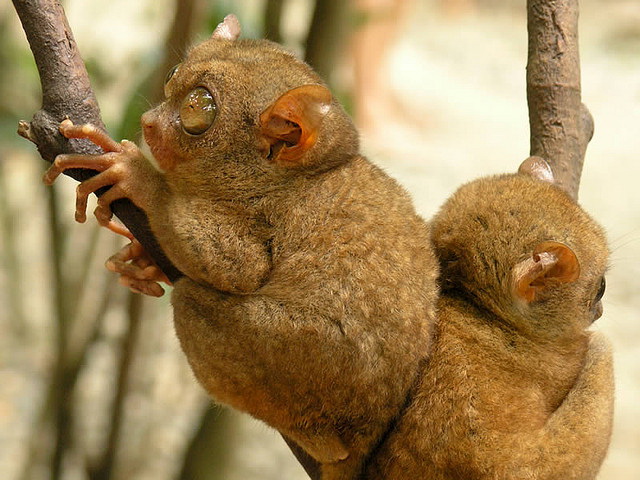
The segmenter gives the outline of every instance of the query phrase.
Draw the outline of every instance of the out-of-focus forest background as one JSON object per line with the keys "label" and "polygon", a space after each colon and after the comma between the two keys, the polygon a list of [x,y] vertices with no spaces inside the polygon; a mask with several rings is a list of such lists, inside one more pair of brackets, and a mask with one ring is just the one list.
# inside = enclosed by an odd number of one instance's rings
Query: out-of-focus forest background
{"label": "out-of-focus forest background", "polygon": [[[98,229],[92,218],[85,226],[73,223],[74,181],[67,179],[48,189],[39,182],[46,166],[29,143],[15,135],[17,120],[30,117],[40,106],[39,82],[31,54],[10,1],[0,4],[0,478],[4,480],[128,480],[306,479],[279,435],[255,421],[211,404],[191,375],[174,336],[168,299],[151,300],[127,293],[101,265],[124,241]],[[68,0],[64,3],[75,38],[86,61],[107,127],[115,137],[137,138],[139,114],[158,98],[158,83],[185,48],[182,38],[205,39],[226,13],[235,12],[241,20],[244,36],[276,38],[319,68],[361,128],[363,147],[369,157],[401,181],[412,194],[420,213],[428,218],[459,184],[484,174],[513,171],[528,154],[528,125],[525,94],[526,22],[524,0],[313,0],[109,0]],[[599,478],[605,480],[635,479],[640,466],[640,160],[640,4],[635,0],[582,0],[580,26],[583,98],[595,118],[596,134],[588,149],[580,193],[581,203],[607,228],[613,252],[604,315],[595,326],[609,336],[615,347],[617,394],[615,427],[611,450]]]}

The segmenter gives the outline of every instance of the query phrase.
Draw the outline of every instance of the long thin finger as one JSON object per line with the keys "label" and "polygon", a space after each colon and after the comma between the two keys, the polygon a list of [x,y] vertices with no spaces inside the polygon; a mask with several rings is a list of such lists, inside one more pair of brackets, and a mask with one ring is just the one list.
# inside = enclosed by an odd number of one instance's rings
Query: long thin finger
{"label": "long thin finger", "polygon": [[94,170],[101,172],[105,170],[112,165],[112,160],[109,156],[101,155],[66,154],[62,154],[57,156],[52,164],[43,177],[43,182],[50,186],[60,174],[66,170],[72,168],[82,168]]}
{"label": "long thin finger", "polygon": [[119,185],[114,185],[102,195],[98,199],[97,206],[94,213],[100,225],[108,227],[113,215],[109,205],[114,201],[122,198],[126,198],[127,194]]}
{"label": "long thin finger", "polygon": [[154,277],[154,273],[151,267],[145,268],[141,268],[131,263],[122,262],[117,260],[109,259],[105,264],[105,266],[109,271],[138,280],[152,281],[159,281]]}
{"label": "long thin finger", "polygon": [[92,177],[79,184],[76,189],[76,207],[75,218],[77,222],[84,223],[86,220],[86,211],[88,199],[88,196],[99,189],[110,185],[114,185],[119,179],[119,174],[109,169]]}
{"label": "long thin finger", "polygon": [[122,146],[111,138],[106,132],[92,124],[74,125],[69,119],[62,121],[59,127],[59,131],[67,138],[87,139],[101,148],[106,152],[119,152],[122,150]]}
{"label": "long thin finger", "polygon": [[149,281],[143,281],[130,278],[126,276],[121,276],[119,280],[121,284],[129,288],[136,293],[141,293],[150,296],[156,297],[160,297],[164,294],[164,290],[158,283]]}
{"label": "long thin finger", "polygon": [[139,256],[133,259],[131,263],[144,270],[145,278],[152,279],[158,282],[164,283],[168,285],[172,285],[171,281],[168,278],[165,274],[154,262],[152,258],[148,256],[148,255],[145,251],[143,256]]}
{"label": "long thin finger", "polygon": [[118,259],[116,254],[108,259],[104,266],[110,271],[139,280],[151,281],[168,283],[166,277],[157,266],[153,265],[145,267],[141,267],[135,263],[129,263],[125,260]]}
{"label": "long thin finger", "polygon": [[128,263],[131,261],[137,259],[141,251],[141,247],[135,242],[128,244],[113,255],[106,261],[105,266],[109,271],[138,279],[145,280],[152,279],[144,275],[144,268],[134,263]]}
{"label": "long thin finger", "polygon": [[133,259],[137,255],[136,250],[136,244],[132,242],[128,244],[123,247],[117,252],[107,259],[107,263],[114,262],[127,262]]}
{"label": "long thin finger", "polygon": [[171,285],[171,283],[168,278],[160,268],[149,260],[140,261],[140,259],[134,259],[131,263],[141,269],[141,274],[142,278],[164,283]]}
{"label": "long thin finger", "polygon": [[125,237],[131,240],[135,239],[133,235],[127,227],[120,223],[115,221],[111,220],[105,227],[117,234]]}
{"label": "long thin finger", "polygon": [[149,259],[141,257],[144,253],[142,246],[135,240],[127,245],[114,254],[106,261],[105,266],[109,271],[140,280],[151,280],[171,284],[165,274],[154,264]]}

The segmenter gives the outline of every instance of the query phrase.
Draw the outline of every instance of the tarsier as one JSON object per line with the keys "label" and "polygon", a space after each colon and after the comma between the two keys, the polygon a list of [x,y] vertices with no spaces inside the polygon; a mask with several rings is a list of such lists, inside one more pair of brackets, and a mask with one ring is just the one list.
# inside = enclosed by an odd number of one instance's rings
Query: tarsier
{"label": "tarsier", "polygon": [[[576,251],[573,257],[555,243],[550,254],[582,261],[564,283],[524,272],[533,290],[509,287],[512,255],[497,249],[487,230],[482,243],[467,245],[470,233],[462,220],[476,208],[470,194],[459,193],[435,220],[432,236],[402,187],[359,154],[358,135],[350,120],[318,76],[308,66],[270,41],[238,40],[239,24],[229,15],[208,41],[196,46],[166,80],[164,103],[142,116],[143,133],[158,165],[154,167],[131,141],[116,142],[94,127],[63,122],[60,131],[69,138],[88,138],[107,152],[100,156],[60,155],[44,177],[48,184],[67,168],[91,168],[100,173],[79,185],[75,218],[84,222],[88,195],[101,187],[112,186],[99,199],[95,214],[101,224],[122,232],[111,220],[110,202],[126,196],[146,212],[153,233],[172,262],[186,275],[174,284],[172,296],[176,332],[196,377],[215,399],[261,419],[294,441],[321,465],[323,480],[433,478],[592,478],[607,448],[611,413],[610,359],[601,339],[584,333],[595,312],[607,249],[600,231],[581,210],[555,187],[520,176],[505,177],[513,208],[523,210],[525,218],[498,226],[492,219],[478,221],[500,229],[492,233],[515,249],[538,234],[550,236],[540,241],[564,242]],[[135,241],[107,262],[131,289],[160,296],[162,275]],[[565,212],[570,221],[560,225],[547,221],[548,230],[529,225],[538,206],[516,201],[520,181],[547,198],[550,212]],[[468,255],[496,255],[488,264],[450,263],[449,241]],[[438,265],[432,244],[436,247],[443,269],[444,293],[438,301]],[[544,469],[567,472],[569,462],[579,474],[556,477]],[[458,241],[446,228],[459,220]],[[547,260],[546,252],[533,245],[531,254]],[[475,387],[483,408],[469,417],[475,406]],[[494,268],[504,284],[489,281]],[[578,295],[566,305],[567,288]],[[486,200],[499,202],[494,191]],[[495,323],[486,317],[495,310]]]}
{"label": "tarsier", "polygon": [[[428,239],[428,230],[402,187],[359,154],[358,136],[353,123],[311,68],[277,45],[267,41],[238,40],[239,26],[232,16],[219,26],[211,39],[193,48],[185,60],[167,77],[164,103],[142,116],[143,133],[160,169],[155,169],[132,142],[117,143],[90,125],[76,126],[67,121],[60,126],[66,137],[88,138],[108,152],[99,157],[60,155],[44,178],[50,184],[65,168],[90,168],[101,172],[79,185],[76,216],[84,221],[88,194],[103,186],[113,185],[98,201],[96,216],[103,225],[110,225],[109,203],[126,196],[147,213],[151,228],[165,253],[186,276],[175,282],[172,297],[176,332],[196,377],[215,399],[261,419],[287,436],[322,464],[323,479],[354,478],[368,454],[402,408],[429,348],[435,312],[437,263]],[[154,268],[132,257],[141,251],[135,244],[111,260],[111,267],[125,273],[133,287],[155,295]]]}
{"label": "tarsier", "polygon": [[611,434],[613,403],[613,376],[610,350],[603,336],[586,330],[601,314],[608,249],[603,231],[566,192],[552,184],[553,174],[542,158],[530,157],[516,174],[484,178],[461,187],[445,204],[432,222],[432,240],[441,268],[441,289],[432,352],[410,404],[370,466],[367,478],[400,479],[416,478],[443,479],[594,479],[606,454]]}

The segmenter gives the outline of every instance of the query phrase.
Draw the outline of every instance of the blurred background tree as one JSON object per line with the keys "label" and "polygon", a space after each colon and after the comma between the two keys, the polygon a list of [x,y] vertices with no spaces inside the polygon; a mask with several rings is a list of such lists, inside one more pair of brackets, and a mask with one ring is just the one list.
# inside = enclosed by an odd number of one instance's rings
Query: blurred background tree
{"label": "blurred background tree", "polygon": [[[122,242],[90,221],[85,226],[73,223],[74,182],[68,179],[47,189],[39,182],[45,166],[31,145],[15,135],[17,120],[37,111],[40,94],[36,69],[11,4],[0,4],[0,219],[0,476],[8,480],[73,479],[104,480],[305,479],[305,475],[277,434],[239,414],[212,405],[193,378],[174,337],[168,300],[149,300],[127,292],[101,267],[104,261]],[[483,174],[513,170],[527,154],[528,136],[524,82],[526,43],[524,2],[512,0],[238,0],[157,0],[105,2],[70,0],[63,2],[92,79],[109,131],[117,138],[139,139],[139,115],[160,99],[165,75],[191,43],[206,38],[224,15],[233,11],[240,17],[245,37],[265,37],[281,42],[318,69],[360,125],[365,152],[403,182],[413,194],[420,212],[427,218],[459,183]],[[598,322],[615,344],[619,391],[613,446],[600,479],[628,478],[640,465],[639,373],[636,367],[640,330],[634,314],[640,306],[637,284],[640,272],[640,190],[628,183],[640,174],[636,157],[640,142],[640,6],[633,0],[582,0],[583,96],[596,119],[596,135],[588,150],[580,200],[608,227],[614,248],[614,261],[604,318]]]}

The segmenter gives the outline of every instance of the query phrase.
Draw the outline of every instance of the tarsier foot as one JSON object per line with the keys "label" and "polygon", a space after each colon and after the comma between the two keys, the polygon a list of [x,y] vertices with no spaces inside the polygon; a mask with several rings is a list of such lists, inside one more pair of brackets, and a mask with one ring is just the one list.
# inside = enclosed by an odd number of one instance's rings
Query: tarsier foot
{"label": "tarsier foot", "polygon": [[106,153],[98,155],[66,154],[58,155],[53,163],[44,176],[43,181],[48,185],[52,184],[61,173],[70,168],[83,168],[98,171],[96,175],[78,185],[76,193],[76,206],[75,217],[78,222],[85,222],[88,196],[100,188],[111,186],[112,187],[99,197],[94,213],[100,224],[108,227],[112,216],[110,204],[118,199],[132,196],[131,173],[131,160],[141,157],[138,147],[131,142],[124,140],[119,143],[110,138],[107,133],[92,124],[75,125],[68,119],[60,123],[60,131],[66,138],[80,138],[87,139],[103,149]]}
{"label": "tarsier foot", "polygon": [[171,283],[154,262],[137,240],[133,239],[131,243],[127,245],[108,259],[105,265],[108,270],[120,274],[120,283],[135,292],[155,297],[159,297],[164,294],[164,290],[158,282]]}

